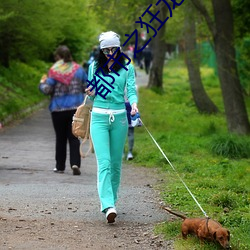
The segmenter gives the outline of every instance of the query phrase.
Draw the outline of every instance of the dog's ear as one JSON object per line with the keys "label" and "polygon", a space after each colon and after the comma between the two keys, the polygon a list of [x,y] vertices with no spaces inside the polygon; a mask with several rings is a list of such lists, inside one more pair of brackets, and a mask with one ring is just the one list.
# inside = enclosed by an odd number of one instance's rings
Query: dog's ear
{"label": "dog's ear", "polygon": [[216,232],[214,232],[213,235],[213,239],[216,240]]}
{"label": "dog's ear", "polygon": [[230,232],[231,231],[227,230],[228,234],[228,238],[227,236],[229,242],[230,238]]}

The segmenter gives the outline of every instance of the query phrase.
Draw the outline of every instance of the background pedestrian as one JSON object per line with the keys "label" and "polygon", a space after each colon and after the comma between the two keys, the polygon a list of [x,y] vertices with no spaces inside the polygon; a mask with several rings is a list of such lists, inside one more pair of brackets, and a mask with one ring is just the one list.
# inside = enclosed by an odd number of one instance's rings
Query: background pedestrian
{"label": "background pedestrian", "polygon": [[152,59],[153,59],[153,55],[151,50],[149,46],[147,44],[146,49],[145,47],[143,51],[144,65],[146,74],[150,73],[149,72],[150,67]]}
{"label": "background pedestrian", "polygon": [[73,175],[81,175],[80,171],[81,159],[79,151],[79,140],[73,135],[71,130],[72,118],[77,108],[84,101],[84,89],[86,85],[87,75],[80,65],[73,61],[70,50],[67,46],[59,46],[56,50],[54,55],[56,61],[49,71],[48,76],[44,76],[41,80],[39,87],[40,91],[45,94],[51,96],[49,107],[51,114],[54,129],[56,137],[56,150],[55,155],[56,165],[53,172],[60,173],[64,173],[66,166],[67,142],[69,142],[70,160],[70,165],[73,171]]}

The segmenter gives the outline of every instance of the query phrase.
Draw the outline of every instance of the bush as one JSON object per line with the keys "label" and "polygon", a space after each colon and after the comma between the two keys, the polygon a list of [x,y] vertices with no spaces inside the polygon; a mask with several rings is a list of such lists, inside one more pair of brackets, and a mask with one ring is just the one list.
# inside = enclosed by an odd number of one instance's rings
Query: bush
{"label": "bush", "polygon": [[27,109],[34,106],[39,103],[46,98],[38,89],[38,85],[42,74],[48,71],[48,64],[40,61],[34,61],[31,66],[17,61],[12,61],[9,68],[0,67],[0,120],[3,124],[10,115],[14,117],[19,117],[22,112]]}
{"label": "bush", "polygon": [[247,143],[247,138],[242,138],[238,136],[234,135],[227,135],[225,136],[220,136],[213,139],[211,145],[211,150],[213,154],[233,159],[248,158],[249,158],[250,154],[250,150],[249,141]]}

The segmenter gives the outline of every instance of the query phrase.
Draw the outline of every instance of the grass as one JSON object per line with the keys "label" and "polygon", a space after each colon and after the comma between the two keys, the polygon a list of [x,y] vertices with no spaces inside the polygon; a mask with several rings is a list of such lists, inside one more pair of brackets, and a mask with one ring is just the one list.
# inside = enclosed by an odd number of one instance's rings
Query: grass
{"label": "grass", "polygon": [[[226,121],[219,82],[212,69],[205,67],[201,69],[203,83],[208,94],[214,103],[218,106],[220,113],[216,115],[203,115],[198,112],[193,102],[188,80],[187,69],[181,60],[175,60],[168,63],[164,70],[164,94],[159,94],[149,89],[143,88],[139,90],[140,101],[139,106],[142,120],[172,164],[174,171],[143,127],[136,128],[135,132],[134,165],[158,168],[164,181],[155,188],[160,190],[162,200],[174,210],[180,211],[191,217],[202,217],[203,214],[182,183],[180,178],[184,181],[202,207],[211,218],[218,221],[231,231],[231,244],[233,250],[243,250],[250,249],[250,216],[249,209],[250,199],[249,195],[250,149],[250,137],[244,136],[231,135],[227,131]],[[168,239],[175,239],[175,248],[179,250],[183,249],[220,249],[213,243],[208,243],[201,247],[199,241],[193,237],[187,242],[179,238],[181,220],[177,219],[172,222],[163,223],[156,226],[155,231]],[[249,114],[250,101],[246,100]]]}
{"label": "grass", "polygon": [[40,102],[46,98],[41,94],[38,89],[38,85],[41,77],[48,69],[48,67],[45,63],[36,61],[38,62],[33,62],[29,65],[19,62],[12,62],[9,69],[3,68],[5,67],[0,67],[0,122],[4,124],[6,119],[11,115],[18,119],[21,115],[21,111],[22,111],[40,103]]}

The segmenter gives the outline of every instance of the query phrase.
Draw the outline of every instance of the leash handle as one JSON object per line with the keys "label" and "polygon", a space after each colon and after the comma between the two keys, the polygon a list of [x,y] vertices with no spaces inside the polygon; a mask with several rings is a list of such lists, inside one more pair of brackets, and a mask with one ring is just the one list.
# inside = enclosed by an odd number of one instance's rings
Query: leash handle
{"label": "leash handle", "polygon": [[198,206],[205,216],[205,217],[209,218],[208,216],[199,203],[188,187],[182,179],[173,165],[163,151],[152,135],[149,131],[145,125],[142,121],[141,118],[139,118],[141,122],[150,136],[153,141],[160,151],[169,164],[176,173],[179,178],[191,196]]}

